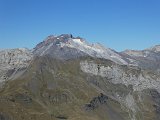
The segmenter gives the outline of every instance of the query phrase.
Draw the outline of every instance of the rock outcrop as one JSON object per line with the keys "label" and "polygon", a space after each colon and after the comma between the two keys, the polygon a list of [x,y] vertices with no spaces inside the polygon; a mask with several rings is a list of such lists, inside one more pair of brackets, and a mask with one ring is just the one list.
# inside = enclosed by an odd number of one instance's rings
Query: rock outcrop
{"label": "rock outcrop", "polygon": [[28,66],[33,56],[31,51],[25,48],[20,48],[16,49],[12,49],[2,50],[0,52],[0,83],[9,79],[12,77],[13,80],[14,76],[16,78],[21,75],[21,74],[23,70],[24,69]]}

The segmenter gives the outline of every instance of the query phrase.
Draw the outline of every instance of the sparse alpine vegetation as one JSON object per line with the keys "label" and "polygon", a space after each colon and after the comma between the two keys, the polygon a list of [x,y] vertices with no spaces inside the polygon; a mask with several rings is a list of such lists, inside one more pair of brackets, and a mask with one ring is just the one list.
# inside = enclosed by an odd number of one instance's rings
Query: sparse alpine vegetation
{"label": "sparse alpine vegetation", "polygon": [[80,37],[75,37],[70,34],[63,34],[58,36],[53,35],[49,36],[31,50],[25,48],[1,50],[0,53],[0,120],[160,120],[160,77],[159,72],[160,62],[160,55],[159,44],[151,48],[140,51],[127,50],[122,52],[117,52],[113,49],[107,48],[99,44],[90,44]]}

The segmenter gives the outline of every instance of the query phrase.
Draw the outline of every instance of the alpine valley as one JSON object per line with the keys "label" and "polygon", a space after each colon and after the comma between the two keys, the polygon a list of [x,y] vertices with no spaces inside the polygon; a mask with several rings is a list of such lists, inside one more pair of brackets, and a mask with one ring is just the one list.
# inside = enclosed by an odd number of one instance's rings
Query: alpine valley
{"label": "alpine valley", "polygon": [[122,52],[117,52],[113,49],[107,48],[98,43],[94,44],[90,44],[80,37],[75,37],[70,34],[64,34],[57,36],[51,35],[32,49],[21,48],[0,50],[0,120],[160,120],[160,44],[144,50],[126,50]]}

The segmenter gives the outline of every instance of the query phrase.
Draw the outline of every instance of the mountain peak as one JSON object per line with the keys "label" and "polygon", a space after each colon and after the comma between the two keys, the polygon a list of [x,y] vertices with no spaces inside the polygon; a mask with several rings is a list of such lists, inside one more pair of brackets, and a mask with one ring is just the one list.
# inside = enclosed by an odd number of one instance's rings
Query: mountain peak
{"label": "mountain peak", "polygon": [[59,46],[63,47],[64,45],[68,46],[72,44],[72,42],[78,43],[82,43],[85,42],[83,38],[79,37],[73,37],[73,35],[71,34],[62,34],[57,36],[55,35],[50,35],[43,41],[38,44],[37,45],[34,49],[35,50],[37,50],[46,46],[50,46],[48,45],[53,46],[54,45],[55,46]]}
{"label": "mountain peak", "polygon": [[58,36],[53,35],[49,35],[44,41],[45,43],[49,43],[55,41],[59,41],[64,42],[70,39],[74,38],[72,34],[62,34]]}
{"label": "mountain peak", "polygon": [[89,56],[98,58],[102,58],[111,60],[117,63],[123,64],[127,64],[116,51],[112,50],[108,48],[106,48],[102,45],[98,43],[91,44],[87,42],[82,38],[80,37],[73,37],[73,35],[71,34],[62,34],[58,36],[54,36],[52,35],[48,36],[45,40],[37,45],[34,49],[34,54],[40,55],[41,56],[46,55],[50,55],[53,57],[63,59],[68,59],[77,57],[82,56]]}
{"label": "mountain peak", "polygon": [[73,37],[73,35],[71,34],[62,34],[58,36],[54,35],[50,35],[43,41],[38,44],[37,45],[34,49],[35,50],[37,50],[45,46],[48,46],[50,44],[55,44],[55,45],[60,43],[61,42],[65,43],[66,42],[70,39],[74,38]]}

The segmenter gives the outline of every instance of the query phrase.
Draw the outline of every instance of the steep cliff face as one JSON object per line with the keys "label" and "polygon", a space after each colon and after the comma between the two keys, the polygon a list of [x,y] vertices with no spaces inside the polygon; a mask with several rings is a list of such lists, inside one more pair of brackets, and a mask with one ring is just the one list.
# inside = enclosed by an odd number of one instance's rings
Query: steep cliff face
{"label": "steep cliff face", "polygon": [[[139,69],[141,68],[136,67],[120,66],[116,64],[111,64],[100,62],[90,60],[88,61],[85,60],[80,62],[80,67],[83,72],[94,76],[98,76],[102,78],[97,80],[95,79],[90,82],[96,83],[95,86],[104,91],[107,95],[116,100],[120,103],[122,108],[125,108],[127,112],[128,110],[129,118],[127,119],[134,120],[140,120],[145,119],[143,120],[152,119],[158,120],[159,118],[158,119],[157,109],[155,106],[157,103],[152,95],[152,91],[154,91],[159,94],[160,90],[160,78],[159,74],[152,73],[148,71],[144,70]],[[109,84],[111,84],[112,83],[115,87],[116,85],[116,89],[112,86],[110,89],[112,90],[111,94],[108,90]],[[149,117],[145,114],[147,114],[147,112],[151,114],[157,114]],[[106,84],[105,86],[101,83],[102,81]],[[123,88],[120,86],[124,86]],[[147,103],[147,104],[144,103],[148,102]],[[159,95],[154,95],[157,96]]]}
{"label": "steep cliff face", "polygon": [[95,63],[92,61],[83,61],[80,63],[82,71],[84,71],[86,73],[92,74],[98,76],[104,77],[109,79],[109,80],[115,84],[124,84],[126,86],[132,85],[134,91],[141,91],[145,89],[157,89],[160,93],[160,76],[157,74],[152,73],[144,70],[139,69],[141,68],[135,67],[120,66],[116,65],[108,66]]}
{"label": "steep cliff face", "polygon": [[159,53],[159,46],[154,47],[141,51],[127,51],[120,53],[108,48],[104,48],[101,44],[90,44],[80,37],[74,37],[69,34],[64,34],[56,37],[52,35],[48,37],[42,42],[37,45],[33,50],[23,49],[18,49],[4,50],[0,51],[0,86],[1,84],[0,93],[0,119],[9,120],[88,120],[160,120],[160,76],[158,71],[159,67],[158,68],[160,54]]}

